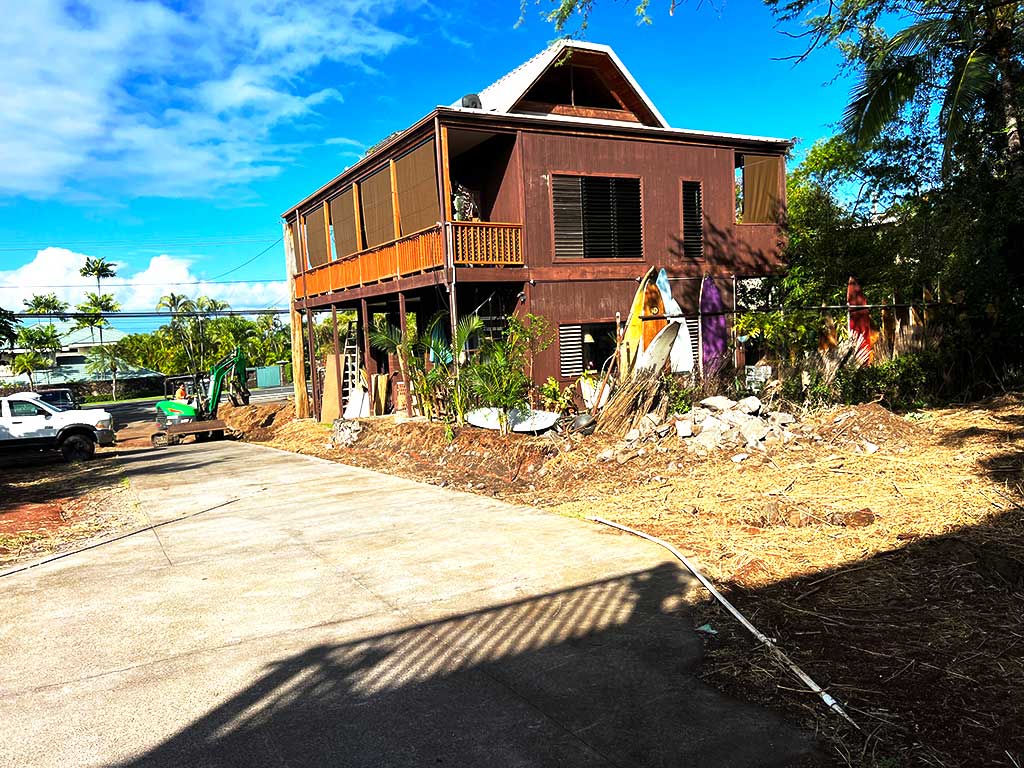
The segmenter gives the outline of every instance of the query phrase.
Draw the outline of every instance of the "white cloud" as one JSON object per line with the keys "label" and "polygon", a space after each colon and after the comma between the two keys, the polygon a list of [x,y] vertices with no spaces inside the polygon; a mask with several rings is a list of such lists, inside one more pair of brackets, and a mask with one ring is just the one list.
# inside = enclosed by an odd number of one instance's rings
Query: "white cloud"
{"label": "white cloud", "polygon": [[171,197],[201,197],[275,173],[295,149],[275,142],[274,131],[298,120],[310,119],[322,104],[342,97],[334,88],[308,88],[303,80],[325,62],[364,67],[366,58],[384,55],[406,40],[379,23],[401,0],[324,0],[313,5],[297,0],[267,0],[257,5],[243,0],[201,0],[188,8],[169,8],[152,0],[80,0],[71,4],[56,0],[34,0],[10,5],[0,28],[0,50],[4,51],[4,108],[0,113],[0,194],[50,197],[67,188],[89,191],[92,182],[117,180],[127,193]]}
{"label": "white cloud", "polygon": [[[103,292],[113,294],[124,311],[153,311],[161,296],[173,292],[193,297],[202,295],[228,302],[235,309],[256,309],[274,306],[287,308],[287,285],[285,281],[229,283],[206,282],[192,271],[193,260],[166,255],[159,255],[151,258],[145,269],[133,272],[119,267],[117,277],[104,281]],[[0,306],[15,311],[24,311],[23,301],[34,294],[54,293],[73,307],[83,301],[86,291],[95,291],[95,285],[78,273],[87,256],[64,248],[51,247],[38,251],[32,260],[14,270],[0,271]]]}

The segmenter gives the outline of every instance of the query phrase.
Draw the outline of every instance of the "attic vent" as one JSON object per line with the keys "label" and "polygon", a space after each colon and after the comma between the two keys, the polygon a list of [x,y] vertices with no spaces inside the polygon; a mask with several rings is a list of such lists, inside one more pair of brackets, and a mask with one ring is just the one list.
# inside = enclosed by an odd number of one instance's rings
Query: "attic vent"
{"label": "attic vent", "polygon": [[463,108],[476,109],[482,109],[482,104],[479,95],[475,93],[471,93],[462,97],[462,101],[461,103]]}

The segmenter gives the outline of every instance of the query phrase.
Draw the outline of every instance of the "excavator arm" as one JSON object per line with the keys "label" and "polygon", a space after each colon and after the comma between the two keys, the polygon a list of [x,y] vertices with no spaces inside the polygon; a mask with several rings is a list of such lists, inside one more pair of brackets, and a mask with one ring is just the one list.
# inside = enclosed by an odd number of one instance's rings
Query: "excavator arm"
{"label": "excavator arm", "polygon": [[219,403],[226,383],[233,402],[241,400],[235,404],[247,404],[249,400],[249,391],[246,385],[246,362],[241,347],[236,347],[233,353],[220,361],[212,367],[210,374],[209,394],[204,409],[209,418],[216,418]]}

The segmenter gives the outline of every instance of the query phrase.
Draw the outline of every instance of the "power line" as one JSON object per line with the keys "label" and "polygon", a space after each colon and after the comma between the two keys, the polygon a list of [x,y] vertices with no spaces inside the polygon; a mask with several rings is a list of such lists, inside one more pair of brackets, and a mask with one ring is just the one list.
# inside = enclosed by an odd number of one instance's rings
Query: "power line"
{"label": "power line", "polygon": [[218,279],[234,272],[251,263],[261,256],[268,252],[282,242],[284,238],[283,235],[272,244],[262,251],[241,264],[225,272],[215,276],[212,280]]}
{"label": "power line", "polygon": [[224,317],[254,315],[280,315],[289,313],[290,309],[261,308],[263,309],[239,309],[200,311],[186,311],[168,312],[150,311],[128,312],[100,312],[94,313],[72,312],[51,312],[31,313],[27,312],[13,313],[16,319],[41,319],[45,318],[63,320],[92,319],[96,318],[111,319],[157,318],[164,319],[182,317]]}

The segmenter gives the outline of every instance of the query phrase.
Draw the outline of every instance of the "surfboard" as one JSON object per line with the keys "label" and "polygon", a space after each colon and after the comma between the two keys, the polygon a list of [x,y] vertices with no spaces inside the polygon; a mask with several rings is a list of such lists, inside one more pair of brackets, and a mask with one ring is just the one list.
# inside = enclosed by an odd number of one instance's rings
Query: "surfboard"
{"label": "surfboard", "polygon": [[680,305],[673,297],[666,270],[662,267],[657,274],[656,284],[662,296],[665,313],[668,317],[668,322],[680,324],[680,328],[670,354],[670,370],[674,373],[682,373],[691,372],[694,367],[694,360],[692,342]]}
{"label": "surfboard", "polygon": [[[529,409],[511,409],[508,414],[510,427],[513,432],[522,433],[530,433],[544,431],[553,427],[560,417],[558,413]],[[491,407],[484,407],[468,411],[465,416],[467,423],[477,427],[496,431],[500,429],[500,409]]]}
{"label": "surfboard", "polygon": [[682,325],[678,323],[671,323],[663,327],[648,347],[644,349],[637,361],[635,373],[662,369],[668,361]]}
{"label": "surfboard", "polygon": [[655,272],[653,266],[641,279],[631,305],[625,324],[620,352],[619,368],[621,375],[626,376],[632,369],[643,344],[643,322],[640,318],[643,313],[645,295],[647,286]]}
{"label": "surfboard", "polygon": [[710,372],[716,370],[727,357],[729,337],[727,321],[724,313],[725,305],[718,287],[710,277],[705,276],[702,282],[700,301],[701,322],[702,360],[704,370]]}
{"label": "surfboard", "polygon": [[856,306],[867,306],[867,300],[857,280],[852,276],[848,279],[847,298],[847,304],[851,307],[849,311],[848,326],[851,336],[857,345],[858,353],[870,361],[872,347],[870,315],[867,309],[851,309]]}
{"label": "surfboard", "polygon": [[642,319],[642,336],[643,340],[642,349],[647,349],[655,337],[668,325],[667,320],[663,317],[666,313],[661,291],[654,281],[649,281],[645,288],[643,307],[643,315],[647,318],[658,315],[657,319]]}

